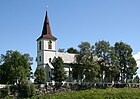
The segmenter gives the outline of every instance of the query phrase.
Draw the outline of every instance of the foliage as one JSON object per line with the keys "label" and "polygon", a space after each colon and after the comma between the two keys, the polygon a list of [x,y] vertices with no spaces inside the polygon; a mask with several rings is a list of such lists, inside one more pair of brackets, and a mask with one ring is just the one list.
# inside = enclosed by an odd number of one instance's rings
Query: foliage
{"label": "foliage", "polygon": [[31,96],[35,95],[36,91],[35,85],[31,83],[30,86],[30,96]]}
{"label": "foliage", "polygon": [[46,79],[46,73],[44,68],[42,67],[37,67],[35,73],[34,72],[35,79],[35,83],[40,84],[45,83]]}
{"label": "foliage", "polygon": [[0,98],[3,98],[9,96],[10,92],[10,88],[8,84],[7,84],[5,88],[1,89],[0,92],[1,93]]}
{"label": "foliage", "polygon": [[17,80],[20,82],[22,79],[26,79],[30,77],[31,67],[32,63],[32,59],[29,54],[23,54],[17,51],[8,50],[5,55],[3,54],[1,54],[0,61],[1,59],[0,72],[0,83],[5,83],[3,84],[10,83],[12,84],[18,81]]}
{"label": "foliage", "polygon": [[73,47],[69,48],[67,50],[68,53],[77,54],[79,53],[76,48],[75,50]]}
{"label": "foliage", "polygon": [[78,81],[82,80],[83,78],[83,71],[84,73],[83,65],[78,64],[74,63],[76,64],[71,64],[72,70],[72,78]]}
{"label": "foliage", "polygon": [[59,47],[58,52],[60,52],[64,53],[65,51],[65,49],[61,48],[60,48]]}
{"label": "foliage", "polygon": [[136,75],[136,72],[138,68],[136,67],[137,65],[135,60],[132,55],[132,51],[133,51],[130,45],[127,44],[121,41],[122,42],[116,42],[114,46],[115,46],[115,51],[118,56],[119,68],[120,74],[118,75],[118,79],[121,78],[121,82],[127,82],[128,79],[133,79],[133,76]]}
{"label": "foliage", "polygon": [[110,45],[109,42],[107,42],[103,40],[102,41],[96,42],[95,45],[95,53],[99,59],[98,62],[100,66],[100,80],[103,81],[104,81],[103,75],[104,75],[106,79],[107,75],[108,74],[110,74],[106,72],[108,72],[109,62],[109,56],[110,52],[109,54],[110,49]]}
{"label": "foliage", "polygon": [[55,58],[55,62],[53,63],[54,69],[54,71],[52,79],[53,80],[57,82],[61,82],[66,80],[67,78],[66,73],[64,69],[64,64],[62,58],[58,57],[59,58]]}
{"label": "foliage", "polygon": [[21,82],[22,83],[18,85],[18,97],[23,98],[32,97],[35,93],[36,90],[34,84],[29,83],[29,81],[25,80]]}
{"label": "foliage", "polygon": [[[119,88],[121,89],[117,88],[119,89],[113,88],[110,88],[106,89],[92,89],[88,90],[76,91],[61,93],[56,93],[48,95],[44,95],[34,96],[29,99],[139,99],[140,95],[140,89],[134,88],[136,89],[132,88]],[[23,99],[27,99],[29,98],[25,98]]]}
{"label": "foliage", "polygon": [[80,54],[76,55],[76,61],[77,63],[72,65],[71,68],[72,66],[72,72],[73,78],[77,80],[77,81],[81,81],[83,79],[85,81],[91,81],[89,82],[94,81],[98,80],[97,79],[98,72],[99,70],[99,66],[97,62],[95,61],[96,59],[94,55],[94,49],[93,51],[94,46],[89,46],[91,45],[87,42],[83,42],[78,46],[80,50],[79,49],[79,53]]}
{"label": "foliage", "polygon": [[132,81],[134,75],[136,75],[137,67],[137,65],[135,59],[133,58],[132,51],[133,51],[130,45],[127,44],[121,41],[122,42],[117,42],[113,45],[115,46],[110,46],[109,42],[102,40],[97,42],[93,45],[89,45],[91,44],[88,42],[82,42],[79,46],[78,44],[79,49],[79,53],[76,56],[76,63],[72,64],[71,63],[72,71],[72,75],[75,80],[80,81],[88,81],[92,82],[95,81],[100,80],[100,82],[126,82],[126,83],[130,80]]}
{"label": "foliage", "polygon": [[133,80],[133,83],[140,83],[140,80],[138,75],[137,74]]}

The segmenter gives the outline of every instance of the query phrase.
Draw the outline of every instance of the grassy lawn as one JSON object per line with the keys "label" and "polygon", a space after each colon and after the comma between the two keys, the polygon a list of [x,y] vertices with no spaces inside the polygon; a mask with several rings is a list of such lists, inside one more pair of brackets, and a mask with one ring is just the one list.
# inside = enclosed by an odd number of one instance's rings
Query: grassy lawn
{"label": "grassy lawn", "polygon": [[[92,89],[88,90],[74,91],[68,92],[56,93],[49,95],[44,95],[34,96],[30,98],[23,98],[26,99],[140,99],[140,89],[136,88],[108,88],[106,89]],[[4,97],[6,98],[1,98],[4,99],[13,99],[15,98]],[[18,99],[20,99],[19,97]]]}
{"label": "grassy lawn", "polygon": [[88,90],[76,91],[61,93],[52,94],[52,95],[33,97],[30,99],[140,99],[140,89],[136,88],[110,88],[106,89],[92,89]]}

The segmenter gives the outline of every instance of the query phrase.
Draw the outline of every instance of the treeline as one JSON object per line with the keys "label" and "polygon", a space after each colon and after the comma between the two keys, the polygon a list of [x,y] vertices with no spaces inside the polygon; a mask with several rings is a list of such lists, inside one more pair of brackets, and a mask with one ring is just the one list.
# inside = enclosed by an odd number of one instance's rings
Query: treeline
{"label": "treeline", "polygon": [[18,98],[18,99],[22,98],[31,97],[34,95],[36,90],[34,84],[30,83],[29,79],[33,77],[33,74],[31,66],[33,63],[33,58],[28,54],[24,54],[18,51],[9,50],[5,53],[7,54],[1,54],[0,57],[0,84],[6,84],[6,87],[4,88],[0,88],[0,99],[13,99]]}
{"label": "treeline", "polygon": [[18,51],[9,50],[5,53],[7,54],[1,54],[0,57],[0,84],[5,84],[10,83],[8,84],[20,83],[23,79],[27,79],[26,80],[31,78],[32,76],[33,78],[33,74],[31,66],[33,63],[33,58],[29,56],[31,55],[27,54],[22,54],[22,53]]}
{"label": "treeline", "polygon": [[[69,53],[75,53],[76,55],[75,59],[76,63],[72,63],[71,65],[72,69],[71,77],[72,76],[74,80],[82,82],[117,82],[126,83],[134,81],[132,80],[139,82],[139,77],[137,75],[135,79],[134,80],[134,75],[136,75],[136,72],[138,68],[135,60],[133,57],[132,52],[133,50],[130,45],[127,44],[121,41],[114,44],[114,46],[111,46],[109,42],[102,40],[103,41],[99,41],[92,45],[88,42],[81,42],[78,46],[79,49],[70,48],[66,51]],[[138,80],[136,80],[137,78]]]}
{"label": "treeline", "polygon": [[[72,78],[78,82],[120,82],[124,83],[131,82],[139,82],[139,78],[138,76],[134,77],[137,73],[136,72],[138,68],[135,60],[133,57],[132,52],[133,50],[130,45],[127,44],[121,41],[120,42],[116,42],[112,47],[109,43],[109,42],[102,40],[103,41],[99,41],[94,44],[93,45],[88,42],[81,42],[78,46],[79,49],[70,48],[66,51],[69,53],[73,53],[76,54],[75,59],[75,63],[71,63],[70,65],[72,69],[72,70],[69,75],[70,77],[67,78],[64,69],[64,64],[63,60],[59,57],[60,58],[56,58],[57,61],[53,63],[54,69],[53,78],[51,79],[57,82],[60,82],[70,78]],[[20,82],[24,79],[29,79],[34,76],[33,75],[31,67],[33,58],[28,54],[23,54],[17,51],[8,50],[5,55],[1,53],[0,60],[0,83],[6,84],[7,83],[13,84],[14,83]],[[38,66],[34,74],[35,78],[35,83],[45,83],[46,79],[46,74],[44,68],[40,68]]]}

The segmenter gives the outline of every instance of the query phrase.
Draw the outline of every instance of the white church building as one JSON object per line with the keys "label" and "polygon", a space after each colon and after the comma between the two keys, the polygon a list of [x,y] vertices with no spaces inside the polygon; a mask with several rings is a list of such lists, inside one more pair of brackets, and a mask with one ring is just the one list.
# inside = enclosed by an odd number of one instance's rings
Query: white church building
{"label": "white church building", "polygon": [[[58,58],[56,57],[61,57],[63,59],[65,66],[64,64],[64,68],[66,72],[66,73],[68,77],[71,70],[72,72],[72,69],[71,69],[69,64],[72,63],[76,62],[75,61],[75,54],[66,53],[58,52],[57,52],[56,48],[56,44],[57,38],[52,35],[54,34],[52,34],[50,25],[47,13],[47,12],[46,10],[46,14],[45,18],[42,32],[41,36],[37,39],[37,66],[42,67],[44,67],[46,71],[47,81],[47,82],[51,82],[51,79],[54,67],[53,67],[52,63],[55,57]],[[70,81],[70,77],[67,78],[69,78],[68,81]]]}

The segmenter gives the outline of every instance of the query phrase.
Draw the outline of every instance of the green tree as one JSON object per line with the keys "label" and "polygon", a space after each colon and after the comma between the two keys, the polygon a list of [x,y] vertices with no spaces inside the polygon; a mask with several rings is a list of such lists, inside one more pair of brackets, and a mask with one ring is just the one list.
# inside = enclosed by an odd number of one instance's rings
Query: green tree
{"label": "green tree", "polygon": [[97,80],[97,77],[99,69],[98,63],[96,61],[97,59],[94,54],[94,46],[91,46],[89,42],[80,42],[82,43],[78,46],[79,48],[79,53],[80,54],[76,55],[76,62],[77,62],[73,67],[72,65],[73,73],[74,78],[77,78],[77,81],[81,81],[83,78],[83,74],[85,77],[84,81],[93,81]]}
{"label": "green tree", "polygon": [[28,54],[24,54],[27,59],[28,59],[28,63],[30,66],[29,68],[30,72],[28,80],[30,80],[30,78],[33,78],[33,74],[31,66],[33,64],[33,57],[29,57],[31,56]]}
{"label": "green tree", "polygon": [[34,84],[29,83],[29,81],[27,80],[23,80],[23,82],[22,80],[20,84],[18,84],[18,97],[21,98],[27,98],[32,97],[35,93],[36,90]]}
{"label": "green tree", "polygon": [[79,53],[76,48],[75,50],[73,47],[69,48],[67,50],[68,53],[77,54]]}
{"label": "green tree", "polygon": [[109,56],[110,52],[109,54],[110,49],[110,45],[109,42],[102,40],[103,41],[96,42],[95,45],[95,52],[98,58],[99,58],[98,62],[100,66],[100,80],[103,81],[104,81],[103,75],[104,76],[106,77],[104,78],[108,78],[107,73],[108,73],[108,69],[109,63],[108,65],[109,61]]}
{"label": "green tree", "polygon": [[11,84],[17,81],[18,79],[19,83],[22,79],[26,79],[29,78],[31,70],[31,66],[32,62],[31,57],[30,58],[29,54],[23,54],[17,51],[8,50],[5,55],[3,54],[1,54],[0,61],[1,59],[0,72],[0,83],[11,83]]}
{"label": "green tree", "polygon": [[35,79],[35,83],[40,84],[45,83],[46,79],[46,73],[44,68],[42,67],[37,67],[35,73],[34,72]]}
{"label": "green tree", "polygon": [[75,63],[76,64],[71,64],[72,72],[72,77],[75,81],[76,79],[78,83],[80,81],[83,79],[84,72],[84,68],[83,65]]}
{"label": "green tree", "polygon": [[118,80],[116,76],[119,74],[119,62],[117,61],[118,57],[116,53],[115,54],[115,50],[113,46],[111,46],[109,51],[108,54],[108,61],[107,59],[108,62],[106,66],[107,66],[106,69],[107,67],[106,72],[106,73],[105,77],[107,82],[118,81],[119,79]]}
{"label": "green tree", "polygon": [[135,74],[136,76],[137,72],[136,72],[138,68],[137,65],[136,60],[132,57],[134,56],[132,56],[128,58],[129,62],[128,60],[127,72],[126,77],[126,82],[128,79],[132,80]]}
{"label": "green tree", "polygon": [[65,49],[61,48],[60,48],[59,47],[58,52],[60,52],[64,53],[65,51]]}
{"label": "green tree", "polygon": [[84,81],[89,82],[97,82],[99,80],[98,76],[100,67],[99,66],[97,62],[95,61],[93,61],[89,64],[84,64],[85,66],[84,73],[85,77]]}
{"label": "green tree", "polygon": [[135,60],[132,55],[132,51],[133,51],[130,45],[127,44],[121,41],[120,42],[116,42],[115,45],[115,51],[118,56],[119,56],[118,59],[120,71],[120,75],[119,73],[118,78],[120,77],[121,78],[121,82],[127,82],[128,79],[132,79],[135,74],[136,76],[136,72],[138,68],[137,67],[136,61]]}
{"label": "green tree", "polygon": [[56,82],[60,82],[61,84],[61,82],[66,80],[67,78],[66,73],[64,69],[64,63],[61,57],[57,57],[59,58],[55,58],[55,60],[53,64],[54,68],[54,71],[52,79],[53,80]]}
{"label": "green tree", "polygon": [[137,74],[133,80],[133,83],[139,83],[140,81],[139,76]]}

